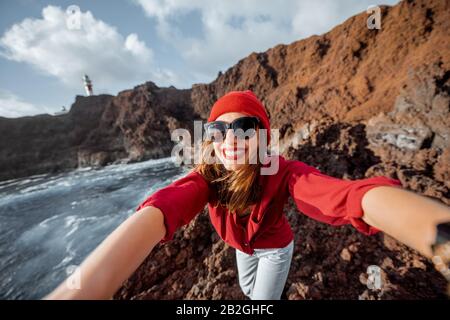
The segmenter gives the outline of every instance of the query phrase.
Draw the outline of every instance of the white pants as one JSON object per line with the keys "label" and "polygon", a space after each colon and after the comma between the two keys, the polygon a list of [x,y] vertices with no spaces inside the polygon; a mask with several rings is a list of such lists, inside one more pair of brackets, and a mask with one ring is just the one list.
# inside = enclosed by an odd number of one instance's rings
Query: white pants
{"label": "white pants", "polygon": [[288,275],[292,258],[294,245],[294,241],[291,241],[285,248],[263,249],[255,249],[252,256],[236,249],[236,256],[239,280],[239,284],[244,294],[253,300],[280,300]]}

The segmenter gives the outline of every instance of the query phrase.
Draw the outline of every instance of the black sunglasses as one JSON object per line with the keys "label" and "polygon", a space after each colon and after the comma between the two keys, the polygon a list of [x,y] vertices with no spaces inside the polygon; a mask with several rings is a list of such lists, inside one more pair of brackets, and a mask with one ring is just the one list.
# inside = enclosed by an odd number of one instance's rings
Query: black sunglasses
{"label": "black sunglasses", "polygon": [[211,141],[224,140],[228,129],[232,129],[235,136],[239,139],[249,139],[255,135],[258,126],[260,122],[259,118],[251,116],[244,116],[236,119],[230,123],[222,121],[214,121],[204,124],[204,127],[206,135],[206,139]]}

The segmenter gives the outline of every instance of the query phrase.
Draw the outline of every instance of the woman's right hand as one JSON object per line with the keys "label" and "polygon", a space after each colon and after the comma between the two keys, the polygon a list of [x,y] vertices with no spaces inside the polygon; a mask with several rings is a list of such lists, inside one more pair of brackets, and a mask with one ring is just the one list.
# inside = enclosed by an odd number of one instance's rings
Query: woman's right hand
{"label": "woman's right hand", "polygon": [[166,232],[163,213],[157,208],[151,206],[147,206],[132,215],[108,236],[86,259],[81,265],[77,271],[81,281],[79,288],[74,289],[65,281],[59,285],[56,289],[43,299],[111,299],[113,295],[118,289],[124,281],[128,279],[144,260],[158,242],[162,239]]}

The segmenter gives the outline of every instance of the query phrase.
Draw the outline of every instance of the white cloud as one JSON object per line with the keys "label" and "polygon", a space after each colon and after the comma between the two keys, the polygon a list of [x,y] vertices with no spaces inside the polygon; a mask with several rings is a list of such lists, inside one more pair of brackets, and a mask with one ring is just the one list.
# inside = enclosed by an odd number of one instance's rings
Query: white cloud
{"label": "white cloud", "polygon": [[[182,0],[178,1],[170,0],[136,0],[148,16],[156,18],[160,37],[170,43],[178,50],[189,66],[194,74],[201,78],[207,75],[216,75],[218,71],[233,64],[253,51],[262,51],[275,44],[289,41],[292,37],[292,29],[286,21],[294,1],[288,1],[282,6],[271,0],[259,0],[258,2],[246,0],[240,1],[220,1],[202,0],[190,1]],[[200,12],[203,34],[201,38],[186,36],[186,32],[179,30],[173,20],[180,19],[193,11]]]}
{"label": "white cloud", "polygon": [[176,84],[178,80],[170,70],[162,70],[158,71],[154,64],[152,50],[133,33],[125,37],[118,32],[115,27],[95,18],[90,11],[81,12],[80,29],[70,29],[66,26],[67,16],[65,11],[58,7],[48,6],[43,9],[41,19],[34,19],[28,18],[19,23],[14,25],[6,31],[0,40],[1,55],[10,60],[27,63],[43,73],[56,77],[69,87],[80,88],[82,76],[86,73],[90,76],[94,84],[94,92],[99,94],[98,89],[112,93],[149,80],[157,81],[161,85]]}
{"label": "white cloud", "polygon": [[[231,66],[244,57],[254,51],[260,52],[281,43],[289,43],[311,35],[324,33],[351,16],[365,10],[374,0],[348,0],[339,2],[332,0],[315,1],[305,0],[286,0],[282,1],[264,0],[192,0],[132,0],[140,6],[148,16],[156,19],[159,36],[177,49],[198,78],[207,78],[211,80],[216,76],[218,71]],[[190,37],[178,27],[174,20],[181,19],[194,11],[199,12],[201,17],[201,26],[203,33],[201,37]],[[398,0],[386,0],[386,2],[393,4]]]}
{"label": "white cloud", "polygon": [[33,115],[45,113],[49,113],[49,110],[45,107],[40,106],[36,106],[28,102],[24,101],[19,97],[8,91],[0,89],[0,116],[3,117],[14,118],[23,116],[27,115]]}

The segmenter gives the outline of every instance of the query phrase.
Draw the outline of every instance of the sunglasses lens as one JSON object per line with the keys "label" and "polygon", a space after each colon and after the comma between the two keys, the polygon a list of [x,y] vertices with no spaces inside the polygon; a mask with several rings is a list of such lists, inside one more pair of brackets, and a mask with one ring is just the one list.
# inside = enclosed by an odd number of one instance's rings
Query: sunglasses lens
{"label": "sunglasses lens", "polygon": [[243,117],[235,120],[232,125],[235,135],[240,139],[249,139],[255,135],[258,122],[257,118],[251,117]]}
{"label": "sunglasses lens", "polygon": [[223,141],[225,137],[226,130],[226,126],[222,123],[216,122],[210,122],[212,123],[208,123],[205,127],[206,134],[206,138],[211,141]]}

